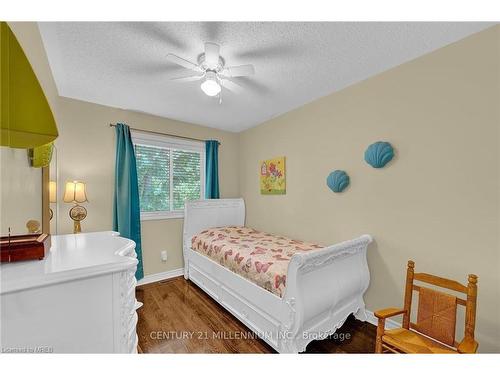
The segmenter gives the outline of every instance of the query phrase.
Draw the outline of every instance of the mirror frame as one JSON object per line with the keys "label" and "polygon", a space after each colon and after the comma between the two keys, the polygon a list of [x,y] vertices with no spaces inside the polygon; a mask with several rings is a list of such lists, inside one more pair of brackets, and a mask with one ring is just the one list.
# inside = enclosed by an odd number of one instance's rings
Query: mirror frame
{"label": "mirror frame", "polygon": [[42,167],[42,197],[41,195],[42,201],[42,233],[50,234],[50,212],[49,189],[49,183],[50,179],[49,166],[45,166],[47,167]]}

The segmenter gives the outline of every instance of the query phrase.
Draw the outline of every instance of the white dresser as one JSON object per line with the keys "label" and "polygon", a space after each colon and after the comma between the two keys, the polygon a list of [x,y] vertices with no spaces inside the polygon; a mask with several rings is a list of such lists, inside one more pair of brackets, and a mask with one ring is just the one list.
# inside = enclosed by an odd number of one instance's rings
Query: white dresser
{"label": "white dresser", "polygon": [[4,353],[15,352],[94,353],[135,353],[137,349],[137,337],[136,332],[137,316],[136,309],[142,305],[136,301],[135,294],[136,279],[135,274],[137,263],[134,242],[121,237],[115,232],[97,232],[84,234],[53,236],[50,253],[44,260],[2,264],[0,270],[1,315],[0,320],[0,351]]}

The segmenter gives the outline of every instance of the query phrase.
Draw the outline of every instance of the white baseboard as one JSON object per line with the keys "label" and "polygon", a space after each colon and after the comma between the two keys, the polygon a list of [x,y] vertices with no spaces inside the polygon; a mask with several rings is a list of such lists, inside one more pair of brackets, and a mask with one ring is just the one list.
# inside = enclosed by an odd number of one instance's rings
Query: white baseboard
{"label": "white baseboard", "polygon": [[[390,319],[386,319],[385,325],[386,329],[390,329],[401,328],[401,324],[394,320]],[[376,318],[373,312],[369,310],[366,310],[367,319],[367,323],[368,322],[376,326],[378,325],[378,318]]]}
{"label": "white baseboard", "polygon": [[172,270],[163,272],[150,275],[146,275],[145,277],[138,281],[137,285],[139,286],[168,279],[176,277],[181,276],[184,274],[184,268],[179,268]]}

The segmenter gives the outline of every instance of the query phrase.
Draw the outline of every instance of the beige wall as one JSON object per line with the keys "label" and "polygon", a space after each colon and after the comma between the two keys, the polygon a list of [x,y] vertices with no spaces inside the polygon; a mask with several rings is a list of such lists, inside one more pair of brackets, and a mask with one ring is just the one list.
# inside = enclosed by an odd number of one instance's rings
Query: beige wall
{"label": "beige wall", "polygon": [[[239,193],[237,174],[237,150],[238,134],[230,133],[133,112],[120,110],[60,97],[56,116],[60,134],[57,140],[59,177],[60,181],[83,179],[87,184],[87,193],[89,201],[86,205],[89,215],[82,224],[84,231],[95,231],[111,229],[112,223],[112,200],[114,188],[114,166],[115,160],[114,129],[109,127],[108,123],[123,122],[135,128],[178,134],[204,139],[217,138],[222,144],[220,148],[220,187],[222,197],[237,197]],[[182,267],[182,219],[142,221],[143,258],[145,275],[152,274]],[[67,214],[70,205],[62,203],[59,210],[60,232],[65,233],[72,232],[72,223]],[[166,263],[161,262],[160,253],[163,249],[168,251],[168,259]]]}
{"label": "beige wall", "polygon": [[[82,228],[85,232],[108,230],[112,229],[112,201],[114,185],[114,161],[115,157],[114,136],[114,129],[109,127],[109,123],[124,122],[135,128],[171,133],[204,139],[218,139],[222,144],[219,149],[220,187],[222,197],[237,197],[239,193],[238,178],[238,134],[226,132],[135,112],[108,107],[71,99],[59,97],[50,70],[37,25],[33,23],[9,23],[26,53],[41,83],[53,111],[58,127],[60,135],[56,142],[59,174],[59,197],[62,196],[63,183],[68,180],[79,179],[87,182],[87,193],[89,202],[84,205],[88,210],[88,216],[82,223]],[[146,275],[176,269],[182,267],[182,219],[168,219],[170,220],[146,221],[142,222],[142,233],[144,270]],[[72,233],[72,222],[68,215],[68,211],[71,205],[60,202],[58,215],[59,223],[59,233]],[[160,259],[161,250],[168,250],[168,261],[164,264]]]}
{"label": "beige wall", "polygon": [[[479,298],[477,332],[481,351],[500,351],[500,323],[499,166],[500,83],[499,78],[500,28],[495,27],[300,108],[242,133],[240,141],[240,191],[246,202],[248,225],[272,232],[329,244],[367,233],[374,237],[375,243],[370,246],[368,258],[371,272],[371,284],[365,297],[369,310],[392,306],[401,306],[406,262],[409,258],[415,260],[417,269],[466,282],[467,273],[477,273],[479,277]],[[260,160],[282,155],[286,156],[287,174],[287,193],[283,196],[260,196],[258,176]],[[388,140],[395,146],[397,155],[388,167],[377,171],[363,161],[365,147],[377,140]],[[332,193],[326,185],[326,176],[334,169],[345,169],[351,177],[351,186],[342,194]]]}

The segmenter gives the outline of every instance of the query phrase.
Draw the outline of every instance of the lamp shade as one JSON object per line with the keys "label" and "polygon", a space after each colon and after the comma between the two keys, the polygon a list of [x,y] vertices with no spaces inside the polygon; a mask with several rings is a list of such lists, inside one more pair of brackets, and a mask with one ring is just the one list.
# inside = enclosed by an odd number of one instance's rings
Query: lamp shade
{"label": "lamp shade", "polygon": [[52,203],[56,203],[57,201],[57,186],[55,181],[50,181],[49,184],[49,202]]}
{"label": "lamp shade", "polygon": [[65,188],[64,196],[63,198],[64,202],[69,203],[82,203],[87,201],[85,183],[77,181],[67,182]]}
{"label": "lamp shade", "polygon": [[58,135],[57,127],[50,107],[43,91],[30,63],[16,37],[6,22],[0,22],[0,85],[1,89],[0,112],[0,145],[16,148],[33,148],[44,145],[56,139]]}

